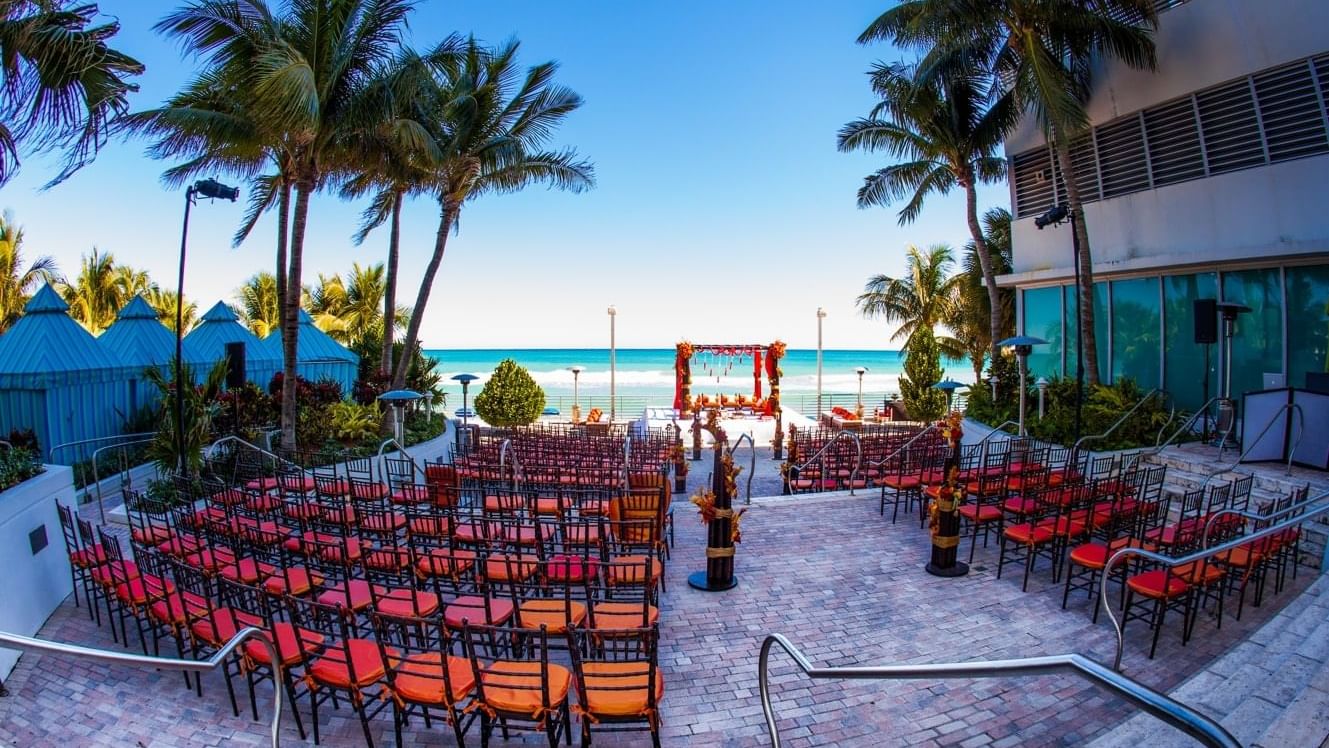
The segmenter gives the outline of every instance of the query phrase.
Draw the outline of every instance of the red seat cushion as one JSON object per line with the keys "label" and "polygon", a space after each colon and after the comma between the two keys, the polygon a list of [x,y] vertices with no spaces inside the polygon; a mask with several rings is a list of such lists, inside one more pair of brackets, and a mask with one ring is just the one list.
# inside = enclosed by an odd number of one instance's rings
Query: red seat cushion
{"label": "red seat cushion", "polygon": [[328,646],[323,655],[317,658],[308,668],[308,674],[315,683],[339,689],[363,688],[371,685],[383,677],[385,673],[385,664],[377,642],[365,639],[354,638],[342,643],[335,643]]}
{"label": "red seat cushion", "polygon": [[316,586],[322,583],[322,578],[303,567],[288,567],[283,571],[278,571],[264,580],[264,587],[269,594],[277,595],[286,594],[294,596],[301,596],[307,594]]}
{"label": "red seat cushion", "polygon": [[387,615],[401,617],[424,617],[431,616],[439,610],[440,598],[432,592],[403,588],[392,588],[376,585],[372,587],[374,598],[374,606],[377,611]]}
{"label": "red seat cushion", "polygon": [[240,628],[251,626],[262,627],[264,622],[259,617],[243,611],[223,607],[215,609],[204,618],[196,620],[190,625],[191,632],[201,640],[215,647],[222,645],[234,637]]}
{"label": "red seat cushion", "polygon": [[963,517],[971,521],[976,521],[981,523],[1000,520],[1003,515],[1001,509],[995,505],[987,504],[980,505],[971,503],[963,505],[958,509],[958,513]]}
{"label": "red seat cushion", "polygon": [[1037,525],[1030,523],[1021,523],[1014,525],[1008,525],[1004,530],[1004,536],[1014,541],[1028,545],[1035,545],[1049,542],[1053,537],[1052,528],[1041,524]]}
{"label": "red seat cushion", "polygon": [[446,625],[459,630],[465,622],[477,625],[501,625],[511,619],[515,608],[510,600],[492,597],[488,599],[488,613],[485,608],[485,599],[479,596],[463,596],[455,599],[444,607],[444,621]]}
{"label": "red seat cushion", "polygon": [[[283,666],[288,668],[299,664],[303,656],[317,652],[327,638],[318,632],[296,627],[288,622],[277,622],[270,631]],[[259,665],[271,665],[271,657],[267,648],[261,642],[250,640],[243,645],[245,655]]]}
{"label": "red seat cushion", "polygon": [[[468,658],[447,655],[445,680],[443,654],[438,652],[415,653],[404,659],[390,658],[388,665],[393,669],[392,688],[399,697],[408,702],[419,704],[440,706],[461,701],[475,688],[474,673]],[[446,694],[446,686],[451,686],[451,694]]]}
{"label": "red seat cushion", "polygon": [[317,596],[317,602],[327,605],[339,605],[350,610],[357,611],[367,609],[373,602],[370,584],[366,581],[359,579],[354,579],[343,582],[339,582],[328,587]]}
{"label": "red seat cushion", "polygon": [[1166,569],[1158,569],[1134,575],[1127,580],[1128,586],[1137,594],[1152,598],[1161,598],[1168,599],[1183,594],[1189,589],[1189,585],[1183,580],[1174,575],[1170,575]]}
{"label": "red seat cushion", "polygon": [[115,588],[115,594],[121,601],[135,605],[142,605],[147,604],[149,596],[160,598],[174,591],[176,586],[171,581],[150,575],[137,575],[124,582],[117,584]]}
{"label": "red seat cushion", "polygon": [[438,548],[430,550],[428,553],[417,558],[416,569],[417,574],[423,577],[444,576],[455,577],[470,569],[474,563],[477,554],[469,550],[459,549]]}

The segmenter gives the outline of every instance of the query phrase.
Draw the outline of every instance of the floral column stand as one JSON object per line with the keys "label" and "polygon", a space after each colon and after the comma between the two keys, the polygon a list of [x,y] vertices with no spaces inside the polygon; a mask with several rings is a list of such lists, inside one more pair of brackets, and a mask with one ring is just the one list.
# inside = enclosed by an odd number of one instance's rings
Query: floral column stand
{"label": "floral column stand", "polygon": [[742,468],[735,466],[727,447],[727,437],[715,418],[710,418],[705,427],[713,436],[714,468],[711,490],[702,490],[690,500],[698,506],[702,522],[708,526],[707,562],[705,570],[692,573],[687,580],[691,587],[706,591],[721,591],[733,588],[738,583],[734,573],[735,544],[741,541],[740,521],[746,509],[735,512],[731,506],[732,497],[737,493],[737,477]]}
{"label": "floral column stand", "polygon": [[672,424],[674,435],[673,443],[671,447],[671,455],[674,468],[674,493],[682,493],[686,491],[686,484],[689,467],[683,442],[681,438],[681,429],[675,420]]}
{"label": "floral column stand", "polygon": [[960,413],[954,411],[936,425],[948,449],[943,469],[943,479],[936,498],[930,506],[931,558],[925,569],[930,574],[943,577],[954,577],[966,575],[969,569],[967,564],[957,561],[960,531],[960,520],[958,509],[965,497],[966,488],[959,475],[959,467],[962,431]]}
{"label": "floral column stand", "polygon": [[797,452],[796,435],[797,427],[791,424],[789,431],[789,439],[788,444],[787,459],[781,466],[781,472],[784,495],[792,495],[791,481],[797,477],[797,472],[795,468],[798,457]]}

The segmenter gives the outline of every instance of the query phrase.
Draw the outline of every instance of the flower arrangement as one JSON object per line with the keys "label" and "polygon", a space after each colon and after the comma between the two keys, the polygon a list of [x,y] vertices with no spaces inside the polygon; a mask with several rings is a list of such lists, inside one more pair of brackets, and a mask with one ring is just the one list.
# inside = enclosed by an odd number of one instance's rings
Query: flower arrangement
{"label": "flower arrangement", "polygon": [[603,416],[603,411],[597,407],[593,407],[588,413],[586,419],[586,423],[596,423],[600,422]]}

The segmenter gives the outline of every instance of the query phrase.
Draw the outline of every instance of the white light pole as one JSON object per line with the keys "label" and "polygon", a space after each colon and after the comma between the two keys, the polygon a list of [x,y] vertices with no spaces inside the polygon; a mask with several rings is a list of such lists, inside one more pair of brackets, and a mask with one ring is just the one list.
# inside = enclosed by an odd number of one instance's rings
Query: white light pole
{"label": "white light pole", "polygon": [[615,307],[611,305],[607,311],[610,323],[610,406],[609,423],[614,423],[616,415],[616,351],[615,328],[616,311]]}
{"label": "white light pole", "polygon": [[574,377],[574,403],[572,407],[572,412],[571,419],[573,424],[580,423],[579,394],[578,386],[579,374],[586,368],[577,364],[576,366],[569,367],[569,371],[573,373]]}
{"label": "white light pole", "polygon": [[869,368],[860,366],[855,369],[858,376],[858,394],[856,415],[861,419],[864,411],[862,394],[863,392],[863,378]]}
{"label": "white light pole", "polygon": [[823,337],[822,333],[823,321],[826,316],[826,311],[820,307],[816,311],[817,319],[817,394],[816,419],[820,419],[822,410],[822,396],[823,384],[822,380],[823,360]]}

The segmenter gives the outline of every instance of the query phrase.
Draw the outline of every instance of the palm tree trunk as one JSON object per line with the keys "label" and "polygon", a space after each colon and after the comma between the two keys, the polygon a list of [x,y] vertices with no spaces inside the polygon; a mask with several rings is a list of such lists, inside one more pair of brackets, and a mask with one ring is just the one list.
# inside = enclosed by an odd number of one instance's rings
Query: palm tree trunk
{"label": "palm tree trunk", "polygon": [[1080,314],[1079,340],[1082,347],[1086,381],[1090,384],[1099,384],[1099,372],[1095,331],[1092,256],[1078,185],[1073,171],[1068,138],[1059,133],[1054,126],[1053,136],[1058,164],[1066,189],[1072,226],[1079,249],[1080,281],[1077,295]]}
{"label": "palm tree trunk", "polygon": [[309,198],[314,186],[312,179],[306,179],[297,184],[289,256],[289,272],[286,287],[287,296],[281,319],[283,350],[283,374],[281,416],[282,442],[284,447],[293,449],[297,447],[296,436],[297,408],[297,351],[301,284],[302,254],[306,229]]}
{"label": "palm tree trunk", "polygon": [[420,287],[405,337],[402,356],[397,363],[394,373],[392,386],[395,390],[404,387],[406,375],[414,355],[415,348],[418,343],[419,330],[433,283],[446,249],[447,239],[458,214],[460,206],[443,199],[440,221],[433,254],[422,278]]}
{"label": "palm tree trunk", "polygon": [[284,319],[284,312],[286,304],[285,292],[288,255],[289,221],[291,190],[291,183],[283,178],[279,200],[277,251],[275,279],[278,308],[277,318],[279,322]]}
{"label": "palm tree trunk", "polygon": [[1000,296],[993,272],[991,256],[984,236],[979,223],[976,191],[972,176],[965,176],[962,181],[966,194],[967,209],[966,217],[978,258],[989,300],[990,322],[989,356],[991,361],[995,361],[999,353],[999,341],[1003,339],[1001,326],[1002,318]]}
{"label": "palm tree trunk", "polygon": [[392,351],[395,320],[396,291],[399,256],[399,243],[400,213],[403,200],[402,195],[399,191],[394,197],[391,219],[389,248],[388,252],[384,299],[383,328],[383,342],[379,369],[385,376],[393,373]]}

